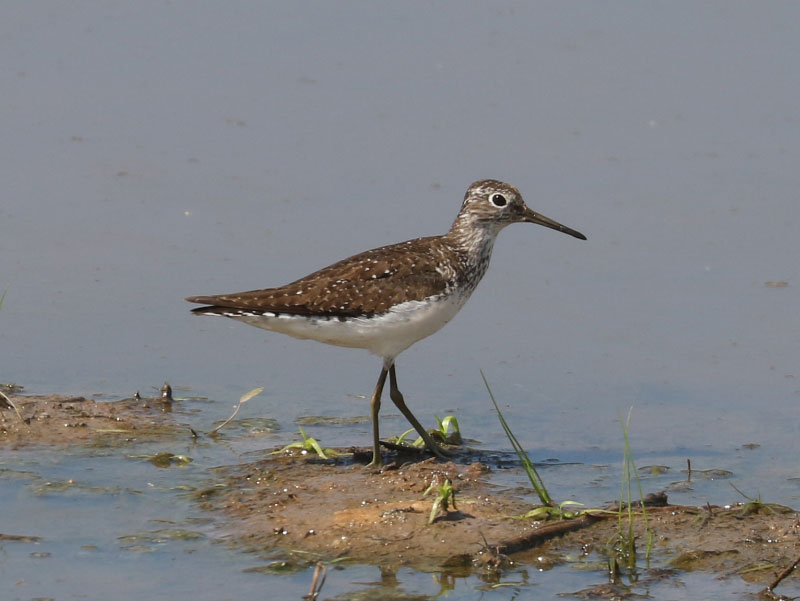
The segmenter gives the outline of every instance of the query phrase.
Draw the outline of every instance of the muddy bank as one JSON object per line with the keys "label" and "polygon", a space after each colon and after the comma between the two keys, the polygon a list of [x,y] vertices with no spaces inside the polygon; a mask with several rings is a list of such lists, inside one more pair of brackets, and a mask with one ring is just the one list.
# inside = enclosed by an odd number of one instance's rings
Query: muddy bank
{"label": "muddy bank", "polygon": [[[309,562],[342,560],[380,565],[390,571],[401,566],[466,574],[478,570],[498,572],[515,565],[547,569],[564,563],[597,571],[603,579],[618,531],[616,515],[602,514],[563,521],[520,519],[532,506],[492,482],[492,471],[516,465],[510,456],[462,450],[453,462],[413,459],[390,452],[386,457],[395,463],[380,472],[365,469],[369,450],[350,449],[355,454],[324,461],[309,455],[279,453],[261,461],[209,469],[207,483],[190,495],[214,518],[222,538],[237,549],[257,553],[267,561],[285,562],[302,567]],[[643,557],[648,536],[641,516],[635,519],[639,567],[644,577],[655,574],[679,580],[685,572],[704,571],[765,586],[800,556],[800,518],[795,510],[751,502],[730,507],[650,507],[648,522],[653,534],[653,570],[647,570]],[[31,445],[113,445],[157,439],[166,440],[193,435],[188,426],[174,423],[169,404],[158,398],[99,402],[81,397],[8,395],[14,406],[0,409],[0,445],[19,449]],[[451,481],[456,498],[430,516],[436,496],[427,489]],[[792,573],[783,585],[797,587],[800,575]],[[200,439],[209,444],[212,439],[201,434]]]}
{"label": "muddy bank", "polygon": [[[460,465],[429,460],[402,465],[396,469],[374,472],[357,463],[329,461],[323,462],[282,456],[252,464],[219,469],[219,484],[197,494],[206,509],[222,511],[230,537],[250,550],[281,549],[302,550],[322,559],[346,558],[373,563],[395,563],[407,565],[440,565],[468,559],[482,549],[484,539],[498,540],[532,527],[521,522],[514,523],[506,517],[523,513],[527,509],[523,503],[491,493],[491,486],[481,479],[486,468],[480,464]],[[435,494],[424,495],[431,484],[441,484],[450,479],[457,490],[455,507],[438,511],[432,524],[428,524]]]}
{"label": "muddy bank", "polygon": [[[722,577],[739,577],[749,582],[765,586],[774,580],[781,571],[800,557],[800,513],[789,508],[778,506],[738,504],[728,507],[654,507],[648,509],[648,522],[653,534],[653,556],[658,564],[666,563],[669,569],[677,571],[706,571],[715,573]],[[588,557],[594,550],[604,555],[606,547],[617,538],[617,519],[600,520],[584,531],[568,533],[538,548],[536,553],[561,558],[578,553]],[[643,518],[636,518],[635,526],[638,553],[643,558],[648,540],[646,527]],[[800,573],[790,577],[796,582],[800,579]],[[640,569],[646,564],[642,561],[638,561]],[[527,557],[521,553],[520,561]]]}
{"label": "muddy bank", "polygon": [[[63,445],[80,444],[98,440],[103,437],[141,439],[157,436],[166,436],[177,432],[177,427],[170,415],[172,405],[158,398],[146,399],[125,399],[114,402],[99,402],[79,396],[47,395],[7,395],[5,399],[0,399],[4,406],[0,412],[0,446],[21,447],[31,445],[54,444]],[[6,399],[13,405],[9,407]]]}
{"label": "muddy bank", "polygon": [[[322,461],[308,458],[277,456],[273,459],[216,470],[217,484],[196,494],[205,508],[221,516],[227,539],[240,548],[267,554],[280,552],[302,561],[344,559],[393,567],[493,569],[517,562],[545,569],[563,563],[606,561],[617,535],[617,515],[602,514],[561,521],[536,521],[518,518],[532,507],[500,491],[490,483],[491,469],[478,461],[467,465],[429,461],[410,463],[377,473],[348,461]],[[748,581],[765,585],[800,555],[800,515],[789,508],[760,505],[739,505],[732,507],[649,507],[648,522],[653,534],[653,558],[676,572],[702,570],[740,576]],[[424,494],[431,484],[440,484],[449,478],[456,490],[457,509],[439,510],[433,523],[428,523],[435,496]],[[642,558],[648,538],[643,518],[635,518],[638,552]]]}

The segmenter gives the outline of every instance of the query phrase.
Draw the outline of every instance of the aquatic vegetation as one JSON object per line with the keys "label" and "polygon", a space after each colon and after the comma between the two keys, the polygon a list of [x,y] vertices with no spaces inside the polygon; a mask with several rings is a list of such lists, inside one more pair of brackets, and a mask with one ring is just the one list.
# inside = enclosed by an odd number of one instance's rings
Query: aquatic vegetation
{"label": "aquatic vegetation", "polygon": [[552,499],[549,494],[542,480],[529,457],[516,438],[511,430],[502,413],[484,374],[481,369],[481,376],[496,410],[502,427],[521,463],[531,483],[543,506],[547,509],[546,513],[555,515],[560,513],[560,509]]}
{"label": "aquatic vegetation", "polygon": [[565,519],[570,519],[578,517],[583,513],[583,510],[575,511],[568,511],[567,508],[571,506],[582,506],[584,504],[574,501],[567,500],[560,503],[557,508],[548,506],[540,506],[533,509],[522,516],[522,518],[538,520],[546,520],[550,518]]}
{"label": "aquatic vegetation", "polygon": [[446,514],[451,503],[453,508],[457,510],[455,492],[450,479],[445,479],[444,483],[440,485],[433,483],[427,488],[424,494],[426,497],[430,492],[435,492],[437,496],[433,503],[427,524],[429,525],[435,521],[436,514],[440,506]]}
{"label": "aquatic vegetation", "polygon": [[128,455],[127,457],[131,459],[142,459],[148,461],[157,468],[167,468],[175,466],[182,467],[187,465],[193,461],[193,459],[185,455],[179,454],[175,454],[168,452],[159,452],[159,453],[143,455]]}
{"label": "aquatic vegetation", "polygon": [[316,439],[307,436],[302,427],[298,427],[303,440],[291,443],[285,446],[279,450],[272,453],[273,454],[283,453],[292,449],[299,449],[303,452],[314,452],[322,459],[327,459],[341,455],[341,453],[329,448],[323,448]]}
{"label": "aquatic vegetation", "polygon": [[[459,445],[463,442],[457,418],[453,414],[441,419],[436,415],[437,428],[429,430],[429,432],[433,438],[440,442],[453,445]],[[406,444],[404,440],[406,436],[415,431],[415,429],[411,428],[402,433],[399,437],[391,437],[390,441],[398,445]],[[416,448],[424,448],[425,444],[423,438],[419,437],[410,445]]]}
{"label": "aquatic vegetation", "polygon": [[[649,524],[639,472],[636,468],[631,451],[629,437],[629,430],[632,408],[624,421],[620,414],[619,419],[623,434],[624,443],[621,486],[620,497],[618,507],[618,525],[616,535],[609,542],[607,546],[610,556],[610,572],[615,579],[619,576],[621,566],[626,567],[630,581],[635,581],[637,577],[636,563],[637,557],[636,539],[634,531],[634,517],[639,514],[643,517],[648,539],[644,557],[649,561],[653,545],[653,531]],[[634,478],[637,484],[641,513],[634,512],[634,506],[637,502],[633,500],[631,484]]]}
{"label": "aquatic vegetation", "polygon": [[[243,395],[235,407],[232,415],[212,430],[209,434],[209,436],[214,436],[226,425],[234,419],[242,405],[261,393],[264,389],[262,386],[257,388],[253,389]],[[171,395],[171,388],[170,393]]]}
{"label": "aquatic vegetation", "polygon": [[770,514],[778,512],[792,511],[791,509],[782,505],[774,503],[768,503],[764,502],[760,494],[757,494],[755,498],[748,496],[732,483],[729,483],[733,489],[747,500],[747,503],[742,504],[741,512],[742,516],[746,516],[756,514],[763,512]]}

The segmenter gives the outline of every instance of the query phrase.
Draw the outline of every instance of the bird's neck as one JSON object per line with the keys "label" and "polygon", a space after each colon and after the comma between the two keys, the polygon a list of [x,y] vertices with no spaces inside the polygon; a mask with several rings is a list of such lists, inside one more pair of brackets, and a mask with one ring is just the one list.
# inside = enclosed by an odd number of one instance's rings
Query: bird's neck
{"label": "bird's neck", "polygon": [[493,222],[479,221],[466,214],[459,214],[448,233],[443,236],[444,241],[454,250],[458,253],[465,267],[464,273],[468,273],[475,285],[485,273],[488,267],[495,240],[502,226]]}
{"label": "bird's neck", "polygon": [[479,255],[490,253],[496,238],[503,225],[493,221],[479,220],[469,213],[461,212],[456,218],[449,231],[444,237],[452,246],[470,254]]}

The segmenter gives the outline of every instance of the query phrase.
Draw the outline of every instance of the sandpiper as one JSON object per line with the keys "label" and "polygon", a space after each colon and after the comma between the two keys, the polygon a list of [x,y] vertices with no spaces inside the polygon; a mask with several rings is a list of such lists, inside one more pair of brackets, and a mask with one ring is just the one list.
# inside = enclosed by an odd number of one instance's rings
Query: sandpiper
{"label": "sandpiper", "polygon": [[370,466],[382,466],[378,417],[385,380],[389,375],[391,400],[418,432],[431,452],[442,458],[444,453],[407,407],[397,385],[395,362],[398,355],[416,342],[436,332],[452,319],[468,299],[487,270],[496,236],[506,225],[519,222],[539,224],[586,241],[584,235],[537,213],[526,206],[520,193],[514,186],[495,180],[483,180],[473,183],[467,190],[460,210],[449,231],[444,235],[419,238],[367,251],[340,261],[284,286],[222,295],[188,297],[186,301],[207,305],[193,309],[195,314],[223,316],[261,328],[339,346],[366,349],[384,360],[371,400],[371,415],[373,435],[373,458]]}

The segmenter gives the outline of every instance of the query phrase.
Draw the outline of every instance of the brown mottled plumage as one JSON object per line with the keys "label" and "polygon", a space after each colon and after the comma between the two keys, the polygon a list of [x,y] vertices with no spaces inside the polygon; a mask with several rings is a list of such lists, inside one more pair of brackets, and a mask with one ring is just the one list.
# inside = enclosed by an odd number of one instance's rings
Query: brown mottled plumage
{"label": "brown mottled plumage", "polygon": [[284,286],[223,295],[188,297],[186,301],[208,305],[192,310],[198,314],[221,315],[259,327],[284,333],[299,338],[309,338],[330,344],[366,349],[384,358],[384,364],[372,400],[374,466],[381,465],[378,430],[380,399],[387,373],[390,378],[392,400],[420,434],[431,451],[440,456],[442,451],[407,408],[397,387],[394,362],[398,354],[416,342],[440,329],[459,311],[486,272],[496,236],[507,225],[518,222],[534,223],[586,240],[585,235],[529,210],[516,187],[496,180],[482,180],[470,185],[460,211],[447,234],[416,239],[367,251],[338,262]]}
{"label": "brown mottled plumage", "polygon": [[[186,300],[215,306],[195,309],[198,313],[223,313],[230,308],[308,316],[347,317],[370,316],[386,312],[393,306],[409,300],[420,300],[443,293],[447,286],[447,280],[435,270],[442,259],[431,255],[430,246],[435,237],[417,239],[364,252],[343,260],[281,287],[208,297],[191,297]],[[458,261],[457,252],[443,247],[441,253],[449,256],[447,260]]]}

